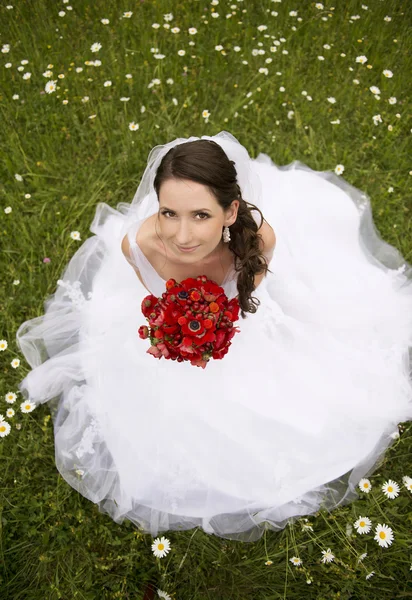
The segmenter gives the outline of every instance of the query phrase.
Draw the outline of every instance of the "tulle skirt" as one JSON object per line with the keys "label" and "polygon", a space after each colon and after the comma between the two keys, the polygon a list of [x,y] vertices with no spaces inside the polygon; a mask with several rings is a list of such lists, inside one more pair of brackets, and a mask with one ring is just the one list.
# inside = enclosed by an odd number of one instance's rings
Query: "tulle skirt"
{"label": "tulle skirt", "polygon": [[148,355],[149,341],[140,339],[136,330],[146,322],[141,312],[141,300],[148,294],[120,250],[129,203],[120,203],[116,209],[99,202],[90,230],[94,235],[86,240],[68,263],[54,293],[46,299],[44,315],[23,323],[17,331],[18,345],[32,369],[18,387],[25,398],[37,403],[49,402],[53,418],[56,467],[67,482],[119,524],[128,519],[153,537],[163,532],[201,527],[204,531],[231,540],[256,541],[266,528],[279,530],[300,517],[344,505],[358,498],[357,483],[375,471],[396,435],[398,423],[412,419],[411,349],[412,345],[412,269],[396,248],[383,241],[374,225],[369,197],[332,172],[316,172],[298,161],[279,168],[265,153],[251,161],[262,182],[262,213],[276,233],[277,243],[268,274],[253,294],[260,302],[257,312],[237,321],[239,330],[223,360],[211,360],[205,369]]}

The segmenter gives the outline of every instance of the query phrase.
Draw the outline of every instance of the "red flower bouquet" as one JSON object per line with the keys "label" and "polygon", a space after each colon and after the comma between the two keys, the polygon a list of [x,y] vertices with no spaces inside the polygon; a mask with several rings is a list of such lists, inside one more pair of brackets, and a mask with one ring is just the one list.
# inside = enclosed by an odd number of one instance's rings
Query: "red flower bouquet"
{"label": "red flower bouquet", "polygon": [[157,358],[162,357],[180,362],[189,360],[192,365],[204,368],[210,358],[222,359],[228,351],[232,338],[239,329],[233,326],[233,322],[238,320],[239,306],[237,297],[229,301],[223,289],[203,275],[196,278],[188,278],[179,283],[171,277],[166,283],[166,290],[159,299],[151,294],[145,297],[142,302],[142,311],[149,324],[140,326],[138,330],[139,337],[143,339],[150,337],[151,345],[147,352]]}

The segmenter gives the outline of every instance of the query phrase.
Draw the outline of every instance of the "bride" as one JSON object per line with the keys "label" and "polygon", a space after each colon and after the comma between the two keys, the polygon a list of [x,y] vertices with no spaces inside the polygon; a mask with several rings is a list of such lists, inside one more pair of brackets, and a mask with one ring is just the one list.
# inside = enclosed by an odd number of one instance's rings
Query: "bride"
{"label": "bride", "polygon": [[[299,517],[346,504],[356,499],[359,480],[376,471],[401,422],[412,418],[412,387],[409,350],[412,345],[412,269],[397,249],[383,241],[374,225],[369,197],[332,172],[316,172],[298,161],[279,167],[265,153],[252,160],[243,146],[227,131],[214,136],[179,138],[151,150],[147,166],[132,202],[112,207],[100,202],[90,229],[94,235],[85,241],[67,265],[55,293],[46,300],[44,315],[22,323],[17,333],[18,344],[32,369],[18,387],[25,398],[37,403],[48,402],[53,416],[57,468],[68,483],[120,524],[126,518],[154,536],[161,532],[202,527],[205,532],[229,539],[256,541],[267,527],[278,531]],[[165,359],[155,360],[136,331],[145,321],[140,305],[147,294],[162,296],[168,278],[179,280],[204,274],[221,286],[229,299],[237,297],[240,308],[239,330],[223,360],[210,360],[205,369]]]}

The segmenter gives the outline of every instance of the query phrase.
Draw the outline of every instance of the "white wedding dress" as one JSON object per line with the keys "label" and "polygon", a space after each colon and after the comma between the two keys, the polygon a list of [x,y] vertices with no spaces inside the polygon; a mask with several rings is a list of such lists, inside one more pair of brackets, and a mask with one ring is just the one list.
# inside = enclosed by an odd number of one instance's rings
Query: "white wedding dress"
{"label": "white wedding dress", "polygon": [[[247,541],[259,540],[265,528],[277,530],[301,516],[346,504],[358,498],[357,483],[375,471],[396,435],[398,423],[412,419],[411,349],[412,345],[412,269],[399,252],[381,238],[373,222],[369,197],[332,172],[316,172],[298,161],[277,167],[265,153],[250,161],[262,184],[262,213],[275,231],[277,242],[268,274],[253,294],[261,303],[256,312],[235,323],[242,330],[234,336],[227,355],[221,360],[211,360],[205,369],[148,355],[149,340],[139,339],[137,329],[147,323],[141,312],[141,301],[148,293],[121,252],[122,227],[126,218],[123,211],[99,202],[89,237],[70,260],[53,295],[46,300],[44,315],[21,324],[17,334],[18,344],[32,369],[19,386],[24,398],[38,403],[49,402],[54,420],[56,467],[68,483],[120,524],[126,518],[151,535],[198,526],[223,538]],[[134,241],[140,220],[128,229],[134,259],[150,292],[160,297],[166,285]],[[237,295],[234,269],[229,272],[223,286],[229,299]]]}

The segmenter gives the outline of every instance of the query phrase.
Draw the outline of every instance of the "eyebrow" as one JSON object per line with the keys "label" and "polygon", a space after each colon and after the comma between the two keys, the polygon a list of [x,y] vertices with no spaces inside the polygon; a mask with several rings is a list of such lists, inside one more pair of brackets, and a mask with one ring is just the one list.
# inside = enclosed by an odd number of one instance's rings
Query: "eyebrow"
{"label": "eyebrow", "polygon": [[[195,213],[207,211],[210,212],[210,209],[206,208],[199,208],[201,209],[197,209],[190,212],[193,213]],[[162,209],[160,210],[167,210],[171,212],[176,212],[175,210],[169,209],[165,206],[164,206],[160,208]]]}

